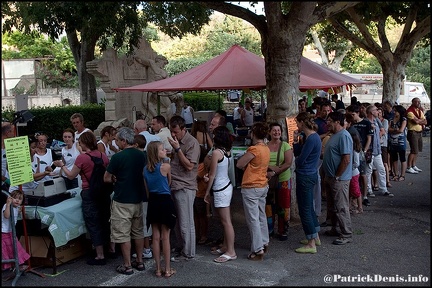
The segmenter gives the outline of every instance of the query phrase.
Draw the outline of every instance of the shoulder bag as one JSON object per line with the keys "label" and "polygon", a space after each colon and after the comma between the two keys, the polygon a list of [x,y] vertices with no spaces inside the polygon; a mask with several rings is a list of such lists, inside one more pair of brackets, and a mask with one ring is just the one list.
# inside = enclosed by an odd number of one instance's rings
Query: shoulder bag
{"label": "shoulder bag", "polygon": [[[279,184],[279,175],[275,174],[268,180],[269,190],[272,189],[277,189]],[[279,159],[281,147],[282,145],[282,140],[281,142],[278,149],[277,157],[276,166],[279,166]],[[270,171],[269,169],[268,171]]]}

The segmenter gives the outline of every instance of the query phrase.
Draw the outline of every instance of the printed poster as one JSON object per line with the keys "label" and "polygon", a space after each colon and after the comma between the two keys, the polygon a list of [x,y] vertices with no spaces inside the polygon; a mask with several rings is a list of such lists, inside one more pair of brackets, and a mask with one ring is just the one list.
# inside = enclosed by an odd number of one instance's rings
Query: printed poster
{"label": "printed poster", "polygon": [[6,152],[6,156],[10,181],[10,186],[17,186],[29,182],[33,181],[33,173],[31,164],[30,151],[28,139],[28,136],[17,137],[4,139]]}

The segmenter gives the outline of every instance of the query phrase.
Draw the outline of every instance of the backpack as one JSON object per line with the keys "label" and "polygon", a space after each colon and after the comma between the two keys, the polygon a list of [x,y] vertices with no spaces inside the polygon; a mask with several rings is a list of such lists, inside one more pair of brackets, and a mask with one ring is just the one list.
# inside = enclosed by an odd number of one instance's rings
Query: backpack
{"label": "backpack", "polygon": [[89,180],[85,174],[84,175],[89,183],[90,194],[92,198],[100,198],[104,196],[110,195],[113,191],[113,183],[104,182],[104,176],[106,169],[102,157],[102,152],[100,158],[91,155],[87,153],[86,154],[90,157],[94,164],[90,179]]}

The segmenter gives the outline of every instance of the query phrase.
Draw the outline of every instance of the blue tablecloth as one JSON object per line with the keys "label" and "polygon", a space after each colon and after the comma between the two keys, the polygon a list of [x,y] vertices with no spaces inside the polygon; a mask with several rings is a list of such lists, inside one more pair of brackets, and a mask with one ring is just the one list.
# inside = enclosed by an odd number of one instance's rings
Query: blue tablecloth
{"label": "blue tablecloth", "polygon": [[48,226],[48,230],[52,236],[54,241],[55,247],[59,247],[65,245],[69,241],[78,237],[86,232],[85,222],[84,221],[81,206],[80,187],[69,191],[72,195],[76,194],[75,197],[65,200],[55,205],[46,207],[34,206],[25,206],[25,215],[26,219],[41,219],[42,224]]}

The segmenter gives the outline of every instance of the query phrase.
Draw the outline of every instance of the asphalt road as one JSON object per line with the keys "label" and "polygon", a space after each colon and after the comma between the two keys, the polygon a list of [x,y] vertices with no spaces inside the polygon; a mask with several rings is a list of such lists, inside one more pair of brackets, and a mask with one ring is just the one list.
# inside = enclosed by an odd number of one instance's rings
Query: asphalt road
{"label": "asphalt road", "polygon": [[[115,271],[115,267],[122,263],[121,259],[111,260],[104,266],[87,266],[86,256],[59,266],[57,275],[52,275],[52,268],[36,268],[37,272],[45,274],[45,279],[29,272],[18,279],[16,286],[198,286],[430,286],[431,269],[430,202],[430,137],[425,137],[424,142],[424,150],[419,156],[417,166],[424,170],[416,175],[407,173],[405,182],[392,182],[393,186],[390,190],[396,196],[392,198],[379,195],[374,198],[370,198],[372,205],[364,208],[364,213],[352,217],[354,233],[353,242],[342,246],[332,245],[333,237],[321,235],[321,244],[317,254],[298,254],[293,251],[300,246],[299,241],[305,238],[300,225],[291,225],[289,232],[289,238],[285,243],[273,238],[270,242],[269,252],[262,262],[254,262],[246,259],[250,242],[248,230],[245,224],[240,192],[236,191],[232,204],[233,221],[236,235],[235,245],[238,259],[221,264],[213,262],[214,255],[210,254],[210,246],[198,246],[196,259],[172,264],[177,273],[169,279],[155,277],[154,260],[146,260],[146,270],[129,276],[121,275]],[[211,234],[216,237],[220,232],[218,225],[211,225]],[[1,283],[4,286],[11,286],[11,281]],[[327,203],[323,202],[323,210]]]}

